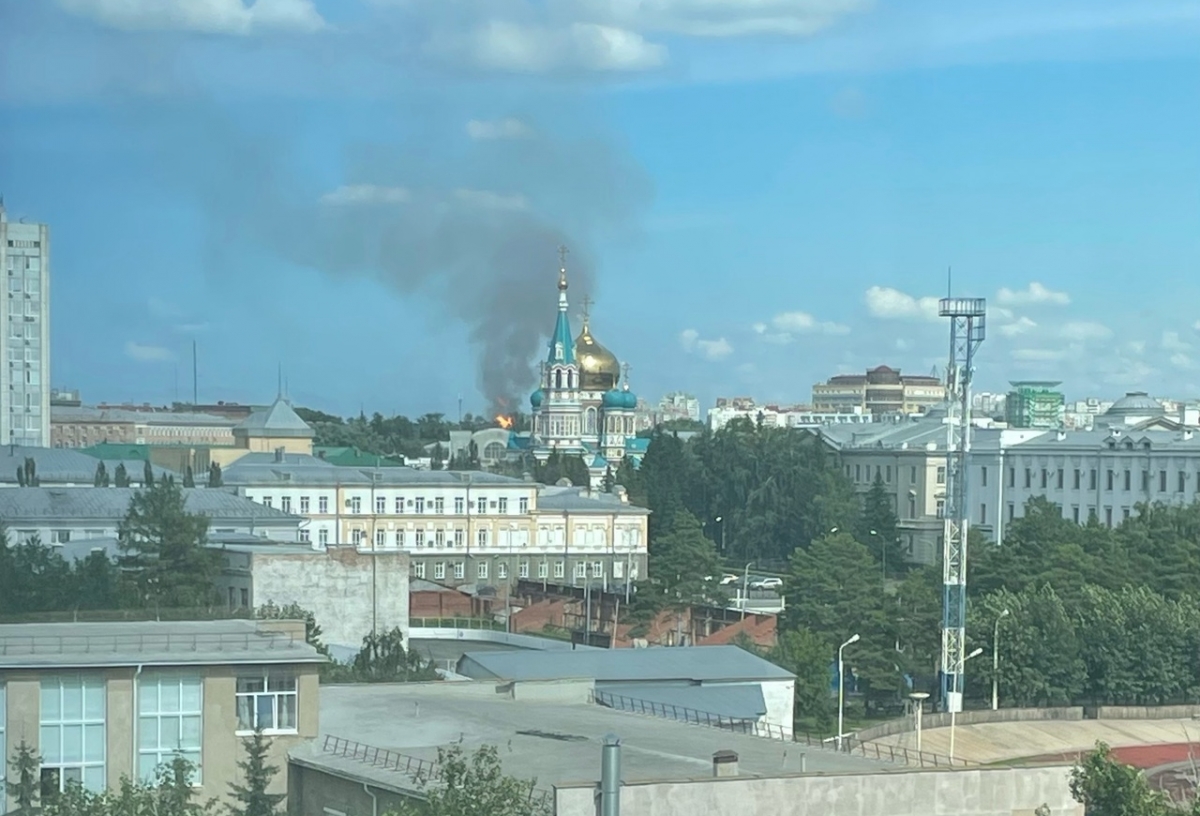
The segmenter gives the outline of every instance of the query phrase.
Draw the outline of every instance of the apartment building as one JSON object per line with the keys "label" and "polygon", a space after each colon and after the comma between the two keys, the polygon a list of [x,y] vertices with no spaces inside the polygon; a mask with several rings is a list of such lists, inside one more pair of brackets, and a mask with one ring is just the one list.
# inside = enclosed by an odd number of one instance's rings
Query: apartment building
{"label": "apartment building", "polygon": [[[40,755],[42,791],[62,790],[68,781],[77,781],[93,791],[119,787],[122,778],[152,779],[157,768],[179,754],[196,765],[198,798],[227,797],[230,783],[241,779],[236,764],[245,754],[240,741],[259,727],[271,740],[270,760],[281,771],[272,782],[273,792],[286,793],[287,750],[318,734],[318,669],[324,658],[305,642],[304,622],[226,620],[195,622],[45,623],[0,625],[0,746],[10,758],[23,743]],[[7,806],[16,807],[9,789]]]}
{"label": "apartment building", "polygon": [[710,430],[717,431],[736,419],[743,419],[770,428],[815,428],[828,425],[859,425],[872,423],[875,417],[859,408],[838,412],[817,412],[811,406],[797,405],[760,404],[749,398],[718,398],[714,406],[707,411],[707,420]]}
{"label": "apartment building", "polygon": [[51,445],[57,448],[84,448],[104,443],[167,446],[233,446],[235,442],[233,431],[238,422],[222,416],[161,410],[136,410],[129,408],[74,406],[55,406],[50,407]]}
{"label": "apartment building", "polygon": [[398,467],[364,468],[335,466],[317,457],[278,450],[273,453],[247,453],[224,470],[224,482],[255,502],[306,518],[299,538],[319,548],[347,543],[361,550],[402,550],[410,556],[412,576],[449,584],[510,585],[519,579],[619,582],[645,575],[648,512],[617,496],[576,488],[547,487],[534,482],[478,471],[435,471]]}
{"label": "apartment building", "polygon": [[862,374],[837,375],[822,383],[815,384],[812,389],[813,410],[818,413],[848,412],[858,409],[878,418],[883,416],[920,414],[943,403],[946,398],[945,385],[935,376],[902,375],[900,370],[881,365]]}
{"label": "apartment building", "polygon": [[39,447],[48,446],[50,439],[50,239],[48,226],[44,224],[9,221],[2,200],[0,200],[0,266],[6,277],[6,308],[0,310],[0,348],[7,365],[0,369],[0,443]]}

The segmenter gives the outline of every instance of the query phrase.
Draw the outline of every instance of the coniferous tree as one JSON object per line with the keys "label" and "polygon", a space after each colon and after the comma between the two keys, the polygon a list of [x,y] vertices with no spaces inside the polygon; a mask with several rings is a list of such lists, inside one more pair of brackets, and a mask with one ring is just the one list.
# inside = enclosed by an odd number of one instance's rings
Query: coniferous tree
{"label": "coniferous tree", "polygon": [[19,487],[26,487],[26,472],[23,465],[16,468],[16,476]]}
{"label": "coniferous tree", "polygon": [[269,793],[268,790],[279,768],[268,763],[267,756],[269,745],[264,738],[261,730],[256,730],[253,736],[242,741],[247,758],[237,763],[242,772],[243,784],[230,783],[230,793],[235,802],[230,808],[231,816],[278,816],[280,803],[285,799],[285,795]]}
{"label": "coniferous tree", "polygon": [[36,468],[36,460],[32,457],[26,457],[23,466],[25,471],[24,478],[24,485],[30,487],[36,487],[40,486],[40,481],[37,475]]}
{"label": "coniferous tree", "polygon": [[94,478],[94,487],[109,487],[109,477],[105,463],[101,460],[97,465],[96,472]]}
{"label": "coniferous tree", "polygon": [[208,517],[187,512],[182,490],[171,482],[166,481],[135,493],[125,518],[120,524],[118,545],[122,553],[121,564],[143,603],[150,605],[166,604],[179,607],[204,607],[215,601],[213,581],[219,569],[219,553],[206,547]]}
{"label": "coniferous tree", "polygon": [[431,777],[418,780],[426,801],[415,803],[411,799],[401,801],[396,812],[398,816],[549,816],[551,809],[547,801],[536,796],[536,779],[524,780],[504,775],[496,746],[482,745],[473,755],[467,756],[459,745],[439,749],[436,769]]}
{"label": "coniferous tree", "polygon": [[153,487],[155,483],[153,468],[148,458],[144,463],[142,485],[147,488]]}
{"label": "coniferous tree", "polygon": [[7,780],[8,793],[16,803],[19,813],[24,816],[33,812],[40,798],[40,769],[43,758],[22,739],[8,763],[12,771]]}
{"label": "coniferous tree", "polygon": [[124,464],[119,462],[114,472],[114,487],[124,488],[129,487],[131,483]]}
{"label": "coniferous tree", "polygon": [[213,488],[223,486],[223,478],[220,464],[216,462],[211,462],[209,470],[208,483],[208,487]]}
{"label": "coniferous tree", "polygon": [[183,477],[183,487],[188,488],[196,487],[192,466],[189,464],[186,465]]}
{"label": "coniferous tree", "polygon": [[431,458],[430,469],[435,471],[444,469],[444,454],[440,442],[435,445],[431,454]]}
{"label": "coniferous tree", "polygon": [[863,498],[863,505],[858,526],[858,540],[867,546],[874,556],[886,565],[888,574],[893,574],[904,566],[905,553],[900,544],[898,533],[898,520],[893,507],[893,498],[889,493],[880,473],[876,473],[873,483]]}
{"label": "coniferous tree", "polygon": [[616,482],[611,463],[606,468],[602,483],[603,492],[610,494],[614,492]]}

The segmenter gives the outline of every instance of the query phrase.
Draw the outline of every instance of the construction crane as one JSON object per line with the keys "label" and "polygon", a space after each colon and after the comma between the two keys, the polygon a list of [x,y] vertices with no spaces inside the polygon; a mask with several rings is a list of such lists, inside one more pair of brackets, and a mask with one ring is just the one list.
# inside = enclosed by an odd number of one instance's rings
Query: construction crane
{"label": "construction crane", "polygon": [[941,708],[948,713],[962,711],[963,665],[966,658],[965,643],[967,568],[967,546],[969,522],[969,460],[971,436],[971,382],[974,371],[974,356],[985,336],[986,300],[981,298],[957,298],[948,296],[939,301],[939,315],[950,320],[950,354],[946,372],[947,412],[947,449],[946,456],[943,549],[943,582],[944,586],[941,676]]}

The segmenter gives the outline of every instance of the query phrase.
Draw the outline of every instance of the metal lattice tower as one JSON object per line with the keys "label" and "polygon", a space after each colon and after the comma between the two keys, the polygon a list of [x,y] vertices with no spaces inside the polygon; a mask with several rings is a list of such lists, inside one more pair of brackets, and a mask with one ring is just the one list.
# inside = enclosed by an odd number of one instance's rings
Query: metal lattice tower
{"label": "metal lattice tower", "polygon": [[971,412],[971,384],[975,354],[985,336],[986,300],[981,298],[963,298],[947,297],[939,301],[939,315],[950,319],[950,353],[946,376],[948,414],[947,421],[947,459],[945,485],[943,555],[944,594],[941,673],[942,677],[942,706],[944,711],[961,711],[963,686],[962,672],[965,655],[966,594],[967,578],[967,542],[969,523],[969,467]]}

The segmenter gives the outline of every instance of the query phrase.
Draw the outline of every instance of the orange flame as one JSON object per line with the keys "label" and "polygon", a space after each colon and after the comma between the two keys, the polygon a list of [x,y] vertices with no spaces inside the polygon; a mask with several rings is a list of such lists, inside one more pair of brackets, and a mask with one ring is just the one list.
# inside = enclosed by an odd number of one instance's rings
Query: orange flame
{"label": "orange flame", "polygon": [[502,415],[496,415],[495,420],[498,426],[505,429],[512,429],[514,426],[514,420],[510,417]]}

